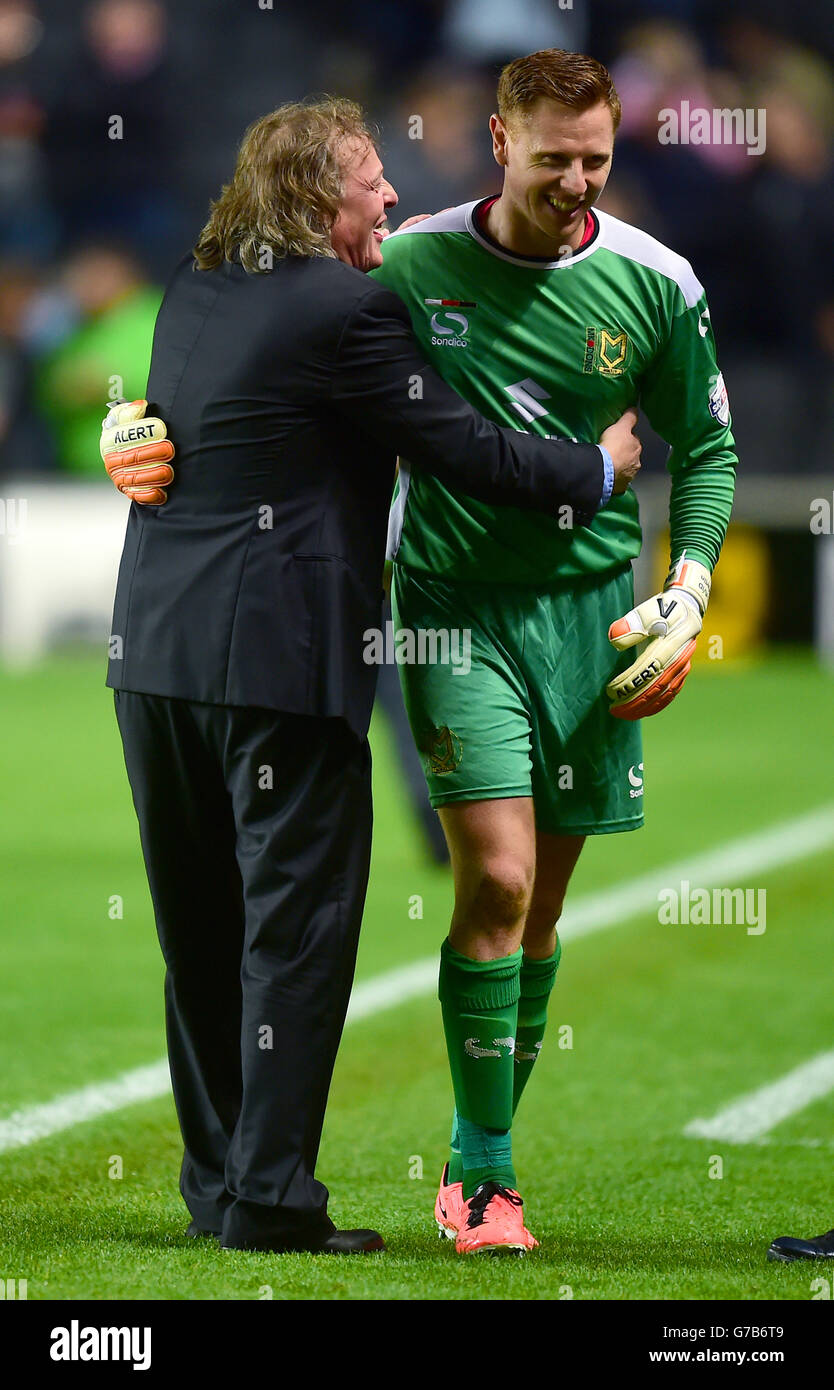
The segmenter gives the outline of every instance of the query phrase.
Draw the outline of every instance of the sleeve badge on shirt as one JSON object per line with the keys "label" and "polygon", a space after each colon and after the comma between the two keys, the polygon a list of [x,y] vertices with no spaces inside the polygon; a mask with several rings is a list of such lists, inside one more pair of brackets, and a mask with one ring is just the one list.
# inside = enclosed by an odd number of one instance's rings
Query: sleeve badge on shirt
{"label": "sleeve badge on shirt", "polygon": [[712,383],[709,393],[709,407],[711,415],[723,426],[727,427],[730,422],[730,410],[727,390],[722,373],[718,373],[717,378],[711,379]]}

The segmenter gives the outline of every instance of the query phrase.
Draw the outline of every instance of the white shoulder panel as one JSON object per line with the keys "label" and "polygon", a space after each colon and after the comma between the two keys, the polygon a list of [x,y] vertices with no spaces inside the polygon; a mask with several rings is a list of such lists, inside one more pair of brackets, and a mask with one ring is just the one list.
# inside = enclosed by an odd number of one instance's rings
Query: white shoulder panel
{"label": "white shoulder panel", "polygon": [[601,225],[602,241],[606,249],[654,270],[675,282],[680,289],[688,308],[693,307],[704,294],[704,290],[688,261],[645,232],[602,211],[596,210]]}
{"label": "white shoulder panel", "polygon": [[446,233],[451,232],[467,232],[466,215],[481,201],[480,199],[442,211],[402,231],[396,231],[390,235],[405,235],[413,233],[436,232]]}

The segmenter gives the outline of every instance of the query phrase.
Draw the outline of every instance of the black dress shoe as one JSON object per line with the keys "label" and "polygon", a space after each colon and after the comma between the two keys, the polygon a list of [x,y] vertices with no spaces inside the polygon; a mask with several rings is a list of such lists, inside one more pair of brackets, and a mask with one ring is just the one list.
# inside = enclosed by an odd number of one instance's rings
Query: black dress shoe
{"label": "black dress shoe", "polygon": [[285,1241],[254,1237],[249,1237],[234,1242],[221,1239],[223,1249],[235,1249],[256,1250],[275,1254],[294,1253],[360,1254],[380,1252],[386,1249],[382,1236],[378,1232],[368,1229],[341,1230],[331,1229],[327,1234],[312,1242],[301,1237]]}
{"label": "black dress shoe", "polygon": [[347,1254],[363,1254],[381,1252],[386,1250],[383,1238],[378,1232],[368,1229],[355,1229],[353,1230],[336,1230],[318,1247],[315,1253]]}
{"label": "black dress shoe", "polygon": [[786,1237],[780,1237],[772,1243],[768,1251],[768,1259],[789,1262],[799,1259],[834,1259],[834,1228],[825,1234],[809,1240]]}
{"label": "black dress shoe", "polygon": [[200,1227],[194,1220],[189,1225],[186,1232],[187,1236],[195,1239],[202,1238],[213,1238],[219,1241],[221,1232]]}

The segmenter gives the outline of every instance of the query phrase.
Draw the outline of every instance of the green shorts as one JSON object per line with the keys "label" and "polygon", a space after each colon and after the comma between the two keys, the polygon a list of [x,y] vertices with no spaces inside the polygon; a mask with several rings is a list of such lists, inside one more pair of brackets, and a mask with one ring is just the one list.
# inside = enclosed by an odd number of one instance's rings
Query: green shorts
{"label": "green shorts", "polygon": [[[642,825],[643,769],[640,723],[612,718],[604,685],[634,657],[616,653],[606,637],[610,623],[634,606],[631,568],[545,590],[519,585],[449,583],[395,564],[392,591],[395,649],[410,726],[422,758],[432,805],[437,808],[453,802],[532,795],[538,830],[556,834],[593,834],[635,829]],[[402,629],[413,630],[410,645]]]}

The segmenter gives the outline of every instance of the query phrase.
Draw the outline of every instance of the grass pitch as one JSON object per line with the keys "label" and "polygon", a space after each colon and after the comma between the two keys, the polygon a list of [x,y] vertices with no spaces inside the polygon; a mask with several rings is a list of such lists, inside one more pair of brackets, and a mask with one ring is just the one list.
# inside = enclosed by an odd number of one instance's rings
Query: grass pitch
{"label": "grass pitch", "polygon": [[[27,1280],[30,1299],[806,1299],[817,1268],[767,1264],[766,1247],[776,1234],[816,1234],[834,1224],[834,1095],[827,1093],[748,1145],[684,1137],[684,1127],[831,1048],[831,947],[834,898],[830,849],[717,886],[767,889],[767,930],[750,936],[741,925],[667,926],[651,910],[571,943],[569,935],[551,1009],[550,1034],[516,1120],[515,1155],[528,1220],[542,1248],[526,1260],[461,1261],[435,1234],[431,1211],[449,1127],[451,1096],[437,1002],[430,993],[357,1022],[347,1029],[337,1067],[319,1166],[338,1223],[376,1225],[389,1241],[386,1256],[352,1260],[228,1252],[184,1237],[188,1217],[177,1193],[179,1138],[170,1097],[131,1106],[0,1154],[0,1276]],[[5,732],[0,830],[0,1042],[3,1058],[0,1117],[153,1061],[164,1055],[161,964],[113,712],[100,664],[78,656],[0,679]],[[834,679],[800,654],[693,674],[682,697],[662,717],[645,723],[647,827],[636,833],[602,837],[587,846],[571,888],[575,900],[834,802],[830,725]],[[450,876],[428,862],[406,802],[384,726],[373,726],[377,829],[358,980],[433,955],[446,933],[451,902]],[[558,1047],[558,1029],[572,1028],[573,1048]],[[423,898],[423,919],[408,916],[413,895]]]}

